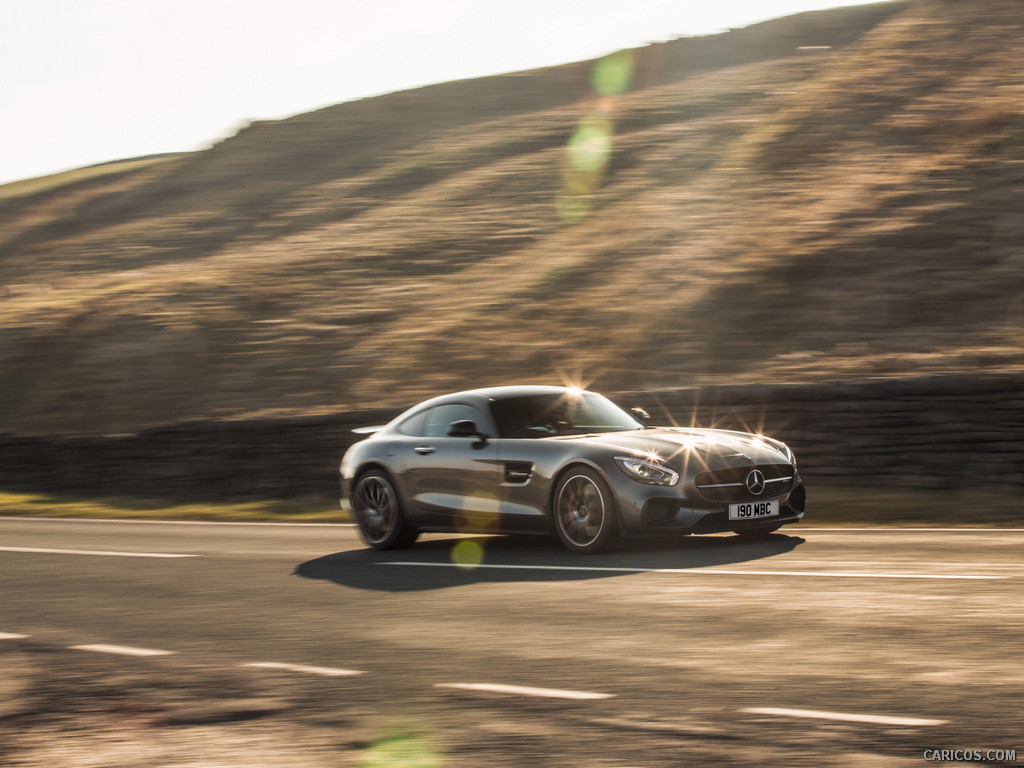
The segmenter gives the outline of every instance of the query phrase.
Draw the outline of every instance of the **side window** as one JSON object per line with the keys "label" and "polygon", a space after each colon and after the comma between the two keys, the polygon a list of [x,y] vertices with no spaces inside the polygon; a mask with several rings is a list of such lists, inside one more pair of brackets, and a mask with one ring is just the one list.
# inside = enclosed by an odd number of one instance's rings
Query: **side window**
{"label": "side window", "polygon": [[404,434],[412,436],[423,436],[427,417],[429,410],[423,410],[401,422],[397,429]]}
{"label": "side window", "polygon": [[460,403],[453,403],[434,407],[427,412],[426,424],[422,436],[431,437],[447,437],[447,427],[454,422],[464,420],[471,420],[480,425],[480,416],[476,409],[471,405]]}

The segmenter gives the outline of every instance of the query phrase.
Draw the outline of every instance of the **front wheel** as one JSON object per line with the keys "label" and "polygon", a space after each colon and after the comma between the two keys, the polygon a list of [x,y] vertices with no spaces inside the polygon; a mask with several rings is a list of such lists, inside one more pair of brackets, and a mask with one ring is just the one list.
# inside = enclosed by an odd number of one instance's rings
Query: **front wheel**
{"label": "front wheel", "polygon": [[405,522],[397,492],[391,480],[385,473],[378,470],[372,470],[360,476],[356,483],[352,498],[352,506],[361,537],[365,543],[374,548],[382,550],[408,547],[414,542],[419,533]]}
{"label": "front wheel", "polygon": [[614,538],[617,528],[615,505],[611,492],[607,484],[599,474],[587,468],[579,467],[567,472],[556,489],[553,509],[556,531],[563,544],[572,552],[583,554],[597,553],[607,548]]}

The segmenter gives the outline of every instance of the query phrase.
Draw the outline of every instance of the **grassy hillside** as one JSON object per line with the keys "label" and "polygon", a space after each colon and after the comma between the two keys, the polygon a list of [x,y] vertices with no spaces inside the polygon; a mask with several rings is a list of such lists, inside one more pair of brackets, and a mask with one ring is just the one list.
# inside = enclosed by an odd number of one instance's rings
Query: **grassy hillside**
{"label": "grassy hillside", "polygon": [[123,163],[0,189],[0,431],[121,431],[179,419],[301,413],[401,404],[454,387],[574,377],[605,391],[727,382],[769,382],[959,371],[1024,370],[1024,15],[1017,0],[911,0],[793,17],[709,38],[673,41],[596,62],[443,85],[340,105],[283,121],[256,124],[206,152]]}

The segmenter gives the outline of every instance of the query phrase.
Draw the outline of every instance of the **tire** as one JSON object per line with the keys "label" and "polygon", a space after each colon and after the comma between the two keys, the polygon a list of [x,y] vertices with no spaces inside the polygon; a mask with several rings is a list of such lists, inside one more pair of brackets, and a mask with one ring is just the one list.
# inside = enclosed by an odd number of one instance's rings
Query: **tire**
{"label": "tire", "polygon": [[598,473],[588,468],[576,467],[565,473],[554,492],[552,510],[557,534],[565,547],[574,553],[591,554],[605,550],[616,537],[618,524],[615,503],[608,485]]}
{"label": "tire", "polygon": [[371,470],[359,476],[355,484],[352,496],[352,506],[361,538],[368,545],[379,550],[397,549],[408,547],[416,540],[419,532],[406,523],[397,491],[388,474],[378,470]]}

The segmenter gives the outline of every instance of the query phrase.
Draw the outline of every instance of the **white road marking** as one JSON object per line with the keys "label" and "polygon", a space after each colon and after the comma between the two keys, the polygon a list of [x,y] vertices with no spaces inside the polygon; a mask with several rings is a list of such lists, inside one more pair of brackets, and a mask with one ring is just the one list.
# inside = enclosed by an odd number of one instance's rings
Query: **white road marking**
{"label": "white road marking", "polygon": [[742,710],[748,713],[810,719],[820,719],[894,726],[936,726],[946,724],[947,720],[928,719],[874,715],[867,715],[784,708],[750,708]]}
{"label": "white road marking", "polygon": [[0,640],[5,640],[24,639],[29,637],[29,635],[13,633],[0,632]]}
{"label": "white road marking", "polygon": [[306,673],[332,677],[361,675],[366,673],[362,671],[293,664],[273,662],[256,662],[239,665],[244,667],[266,669],[270,669],[290,671]]}
{"label": "white road marking", "polygon": [[[900,573],[801,571],[771,571],[720,569],[716,567],[704,567],[687,569],[591,566],[522,565],[504,564],[479,564],[472,569],[571,571],[578,572],[653,573],[698,575],[794,576],[848,578],[914,579],[951,580],[1000,580],[1008,577],[991,575],[956,575]],[[399,562],[378,562],[374,565],[455,568],[466,570],[465,566],[452,563],[420,562],[403,561]]]}
{"label": "white road marking", "polygon": [[93,644],[89,645],[83,645],[69,646],[69,649],[112,654],[141,657],[148,657],[172,655],[176,652],[171,651],[133,647],[103,644]]}
{"label": "white road marking", "polygon": [[341,523],[282,522],[266,521],[229,521],[205,520],[201,521],[191,520],[159,520],[124,518],[90,518],[15,516],[0,516],[0,521],[18,521],[23,522],[30,521],[74,523],[167,525],[226,526],[314,527],[356,527],[356,523]]}
{"label": "white road marking", "polygon": [[[892,561],[876,560],[837,560],[827,561],[811,559],[791,559],[787,558],[785,562],[789,565],[834,566],[863,566],[884,567],[893,565]],[[981,565],[987,568],[1014,568],[1019,569],[1024,568],[1024,563],[973,562],[958,561],[958,562],[942,560],[941,565],[946,566],[976,568]],[[910,565],[927,567],[932,563],[923,563],[906,560],[898,564],[906,566]]]}
{"label": "white road marking", "polygon": [[0,547],[0,551],[27,553],[54,554],[121,557],[158,558],[186,558],[197,557],[196,555],[188,554],[153,553],[85,550],[20,547]]}
{"label": "white road marking", "polygon": [[488,692],[502,693],[540,697],[579,700],[591,700],[612,698],[615,694],[609,694],[581,691],[553,689],[496,684],[449,683],[451,684],[435,684],[435,688],[448,688]]}

